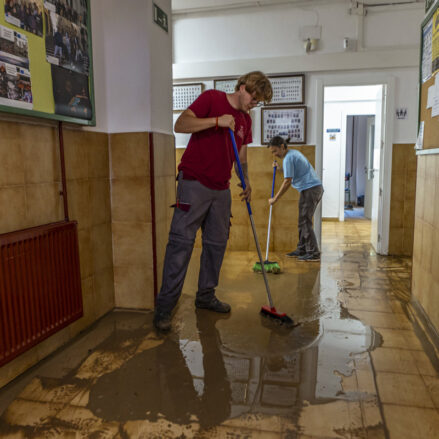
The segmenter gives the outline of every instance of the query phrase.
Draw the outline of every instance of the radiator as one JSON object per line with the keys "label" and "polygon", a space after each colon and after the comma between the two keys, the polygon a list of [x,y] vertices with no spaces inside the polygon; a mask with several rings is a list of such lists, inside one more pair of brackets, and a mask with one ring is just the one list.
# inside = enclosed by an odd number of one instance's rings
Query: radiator
{"label": "radiator", "polygon": [[77,223],[73,221],[55,223],[0,235],[0,367],[6,363],[81,317],[83,313],[77,230]]}

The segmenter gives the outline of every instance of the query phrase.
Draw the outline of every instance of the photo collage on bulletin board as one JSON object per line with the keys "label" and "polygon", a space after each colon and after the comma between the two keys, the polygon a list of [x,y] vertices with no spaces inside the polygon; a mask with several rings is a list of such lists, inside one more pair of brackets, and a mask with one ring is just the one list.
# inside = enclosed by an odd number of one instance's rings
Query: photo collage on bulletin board
{"label": "photo collage on bulletin board", "polygon": [[92,78],[92,62],[90,53],[89,10],[88,0],[0,0],[0,110],[90,125],[94,125]]}

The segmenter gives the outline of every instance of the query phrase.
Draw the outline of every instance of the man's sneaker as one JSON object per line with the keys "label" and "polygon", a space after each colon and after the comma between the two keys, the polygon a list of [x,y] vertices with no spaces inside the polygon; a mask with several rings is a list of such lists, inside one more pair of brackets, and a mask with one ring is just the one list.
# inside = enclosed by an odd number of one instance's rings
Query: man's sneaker
{"label": "man's sneaker", "polygon": [[162,332],[168,332],[171,328],[171,314],[167,312],[160,311],[156,311],[154,315],[153,323],[156,329]]}
{"label": "man's sneaker", "polygon": [[229,313],[231,310],[231,306],[228,304],[219,300],[214,296],[209,302],[201,302],[197,300],[196,299],[195,304],[196,308],[205,309],[220,313]]}
{"label": "man's sneaker", "polygon": [[286,254],[287,257],[296,258],[306,255],[306,253],[297,249],[296,250]]}
{"label": "man's sneaker", "polygon": [[311,262],[315,262],[320,261],[320,255],[312,254],[306,254],[297,258],[300,261]]}

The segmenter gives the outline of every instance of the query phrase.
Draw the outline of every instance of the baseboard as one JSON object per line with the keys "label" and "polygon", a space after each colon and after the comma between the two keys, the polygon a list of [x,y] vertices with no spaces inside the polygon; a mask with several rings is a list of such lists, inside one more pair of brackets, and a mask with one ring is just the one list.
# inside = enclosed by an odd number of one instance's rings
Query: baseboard
{"label": "baseboard", "polygon": [[437,328],[433,324],[422,306],[417,300],[412,298],[410,302],[411,307],[413,310],[412,321],[416,334],[420,340],[425,352],[430,359],[437,372],[439,372],[439,333]]}
{"label": "baseboard", "polygon": [[339,218],[329,217],[322,217],[322,221],[327,222],[340,222]]}

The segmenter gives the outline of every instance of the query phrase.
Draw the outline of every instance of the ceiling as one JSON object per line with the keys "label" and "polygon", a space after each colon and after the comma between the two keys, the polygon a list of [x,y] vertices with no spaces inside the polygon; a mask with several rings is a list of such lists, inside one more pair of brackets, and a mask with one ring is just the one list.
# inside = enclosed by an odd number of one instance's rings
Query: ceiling
{"label": "ceiling", "polygon": [[341,3],[345,2],[347,6],[354,5],[361,2],[365,6],[394,5],[409,3],[424,3],[424,0],[361,0],[357,1],[345,0],[258,0],[260,1],[252,0],[172,0],[172,10],[173,14],[180,14],[221,10],[233,9],[251,7],[266,7],[271,5],[288,4],[293,4],[299,6],[317,6],[320,4]]}

